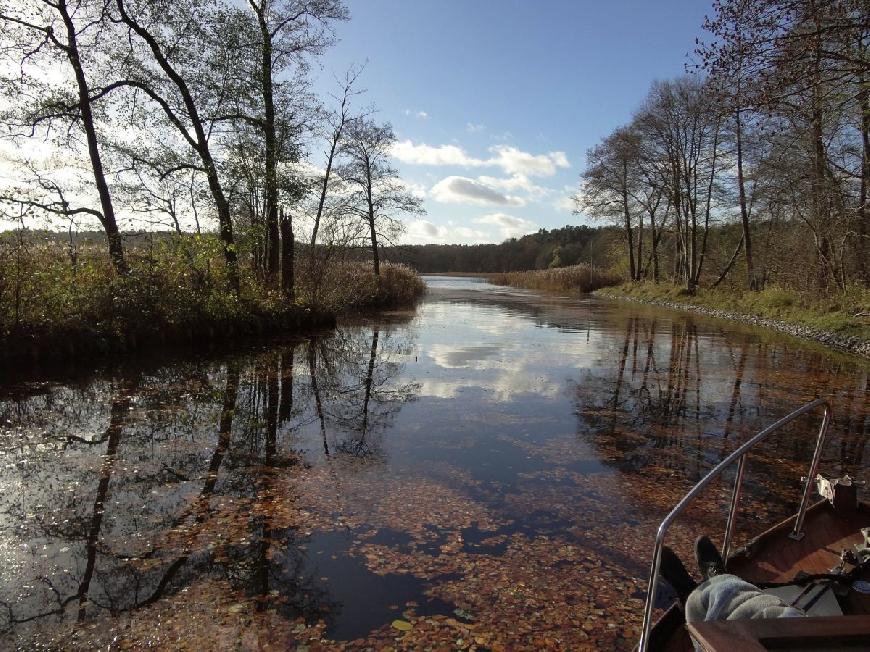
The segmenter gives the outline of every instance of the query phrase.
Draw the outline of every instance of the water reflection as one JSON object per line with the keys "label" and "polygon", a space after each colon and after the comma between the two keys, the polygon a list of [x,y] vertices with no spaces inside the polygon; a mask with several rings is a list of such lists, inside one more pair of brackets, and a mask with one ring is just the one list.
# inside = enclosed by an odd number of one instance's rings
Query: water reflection
{"label": "water reflection", "polygon": [[[643,481],[672,503],[732,450],[764,427],[810,399],[824,395],[831,400],[835,415],[822,463],[826,473],[859,475],[868,468],[863,454],[870,427],[866,369],[789,341],[773,342],[750,332],[726,332],[715,338],[702,333],[688,317],[662,324],[653,316],[626,318],[615,364],[600,364],[587,371],[575,388],[578,437],[594,446],[602,462],[624,473],[643,475]],[[759,533],[759,523],[770,524],[795,512],[799,496],[799,479],[809,465],[819,421],[818,414],[788,427],[755,450],[748,459],[742,517],[737,532],[744,537]],[[706,505],[706,513],[722,513],[721,505],[733,476],[726,475],[720,484],[719,502]],[[691,524],[716,533],[722,530],[721,519],[705,524],[706,517],[697,516]],[[716,500],[715,491],[707,500]]]}
{"label": "water reflection", "polygon": [[[430,295],[415,313],[341,327],[334,334],[216,359],[125,370],[74,383],[17,385],[0,390],[0,618],[3,646],[89,648],[107,645],[255,649],[303,645],[375,647],[386,645],[466,647],[630,649],[639,623],[650,536],[665,510],[705,471],[762,426],[819,393],[832,397],[837,418],[824,462],[826,472],[866,472],[865,443],[870,430],[866,365],[784,338],[664,311],[524,293],[467,281],[435,279]],[[750,490],[740,521],[744,534],[792,507],[801,467],[810,454],[809,420],[754,456],[746,473]],[[725,484],[673,530],[688,543],[700,527],[718,534]]]}
{"label": "water reflection", "polygon": [[415,383],[394,383],[402,365],[394,359],[406,346],[390,332],[378,328],[342,330],[330,337],[192,368],[182,365],[73,386],[47,386],[0,401],[4,471],[2,477],[2,629],[23,641],[46,633],[46,623],[81,622],[100,613],[115,615],[146,607],[209,577],[222,578],[256,600],[258,610],[278,602],[285,613],[333,622],[337,610],[329,591],[312,581],[304,549],[308,536],[289,525],[287,497],[273,482],[278,474],[290,474],[306,465],[300,434],[313,421],[318,425],[326,455],[330,449],[359,458],[377,458],[384,429],[401,403],[413,399]]}

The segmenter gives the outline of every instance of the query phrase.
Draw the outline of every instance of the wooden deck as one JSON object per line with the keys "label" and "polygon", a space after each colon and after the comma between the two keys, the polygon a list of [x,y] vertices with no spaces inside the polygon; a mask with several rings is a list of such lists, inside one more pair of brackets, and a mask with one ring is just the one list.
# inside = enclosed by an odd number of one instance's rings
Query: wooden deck
{"label": "wooden deck", "polygon": [[839,564],[841,550],[854,549],[854,545],[862,542],[861,528],[870,526],[870,512],[864,506],[852,515],[844,516],[838,515],[826,500],[808,510],[804,528],[805,536],[801,541],[795,541],[787,536],[793,526],[792,518],[756,538],[749,544],[732,555],[727,570],[750,582],[782,582],[791,580],[797,572],[802,571],[811,574],[826,573]]}
{"label": "wooden deck", "polygon": [[[845,549],[854,550],[854,546],[864,541],[859,529],[870,526],[870,511],[864,503],[854,514],[846,516],[838,514],[826,500],[807,512],[804,530],[807,535],[800,541],[795,541],[787,536],[793,526],[793,518],[764,534],[733,555],[729,561],[728,571],[752,583],[791,581],[800,570],[809,574],[827,573],[839,564],[841,552]],[[870,614],[870,596],[851,591],[839,600],[844,614]],[[866,569],[857,579],[870,580],[870,569]]]}

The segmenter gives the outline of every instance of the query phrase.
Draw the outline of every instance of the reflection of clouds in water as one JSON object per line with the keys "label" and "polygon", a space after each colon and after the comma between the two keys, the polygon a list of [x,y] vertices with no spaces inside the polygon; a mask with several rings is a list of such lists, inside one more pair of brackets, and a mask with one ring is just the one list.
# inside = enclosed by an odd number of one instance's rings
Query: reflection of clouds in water
{"label": "reflection of clouds in water", "polygon": [[456,368],[472,368],[476,369],[491,368],[495,366],[501,366],[501,361],[493,361],[495,364],[485,364],[486,360],[495,356],[501,351],[503,347],[493,345],[471,346],[457,348],[446,345],[436,344],[431,347],[428,354],[439,367],[451,369]]}
{"label": "reflection of clouds in water", "polygon": [[491,336],[500,337],[510,333],[519,326],[528,324],[528,320],[516,315],[513,315],[498,307],[467,303],[445,302],[430,302],[422,305],[420,309],[421,318],[429,329],[447,325],[450,329],[451,338],[461,342],[466,337],[482,336]]}
{"label": "reflection of clouds in water", "polygon": [[454,380],[428,379],[420,383],[420,396],[444,399],[454,399],[463,389],[480,389],[487,393],[490,399],[497,402],[508,402],[523,394],[534,394],[539,397],[548,398],[556,398],[565,392],[565,384],[550,377],[542,376],[534,365],[521,362],[512,371],[506,371],[501,364],[502,371],[490,379],[479,376],[469,380],[461,379]]}
{"label": "reflection of clouds in water", "polygon": [[548,398],[555,398],[564,394],[567,379],[575,378],[594,361],[595,342],[586,342],[586,333],[570,334],[563,330],[542,328],[530,319],[509,315],[497,309],[500,328],[486,328],[493,320],[478,306],[455,304],[426,305],[429,331],[423,334],[418,344],[427,373],[421,380],[421,395],[445,399],[455,398],[462,389],[478,389],[486,393],[489,399],[498,402],[508,402],[523,394],[534,394]]}
{"label": "reflection of clouds in water", "polygon": [[447,399],[455,398],[462,388],[470,385],[464,382],[458,381],[425,380],[420,383],[420,396]]}
{"label": "reflection of clouds in water", "polygon": [[500,402],[509,402],[515,397],[522,394],[534,394],[540,397],[555,398],[563,394],[566,390],[564,382],[553,378],[541,375],[535,375],[534,371],[525,371],[521,368],[517,373],[509,374],[501,374],[495,383],[493,383],[490,389],[495,399]]}

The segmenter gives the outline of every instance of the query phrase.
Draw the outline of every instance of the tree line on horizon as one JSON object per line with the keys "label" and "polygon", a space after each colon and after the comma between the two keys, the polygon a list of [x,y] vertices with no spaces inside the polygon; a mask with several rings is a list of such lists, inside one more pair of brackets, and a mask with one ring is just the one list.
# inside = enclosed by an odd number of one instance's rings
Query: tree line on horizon
{"label": "tree line on horizon", "polygon": [[702,286],[716,286],[725,281],[752,291],[773,283],[807,291],[843,291],[856,286],[866,288],[870,279],[868,193],[870,178],[870,5],[861,0],[715,0],[689,68],[683,77],[655,82],[629,122],[618,127],[588,152],[575,211],[617,226],[621,232],[623,266],[629,280],[675,281],[691,293]]}
{"label": "tree line on horizon", "polygon": [[453,272],[480,273],[495,273],[544,269],[585,263],[597,267],[611,267],[615,262],[614,247],[620,242],[620,232],[616,227],[604,226],[568,225],[564,227],[548,230],[543,228],[534,233],[508,239],[500,243],[472,244],[434,244],[404,245],[385,248],[384,254],[387,259],[410,266],[422,273]]}

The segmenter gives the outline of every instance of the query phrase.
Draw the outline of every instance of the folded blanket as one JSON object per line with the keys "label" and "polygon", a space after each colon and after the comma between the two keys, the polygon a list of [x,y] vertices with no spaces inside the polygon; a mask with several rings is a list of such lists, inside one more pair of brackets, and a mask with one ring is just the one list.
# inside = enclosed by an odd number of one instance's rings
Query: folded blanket
{"label": "folded blanket", "polygon": [[[767,619],[805,616],[804,612],[783,602],[779,597],[763,593],[759,588],[733,575],[724,574],[714,576],[697,587],[689,596],[685,606],[685,615],[688,622],[723,620]],[[695,650],[702,650],[696,642]]]}

